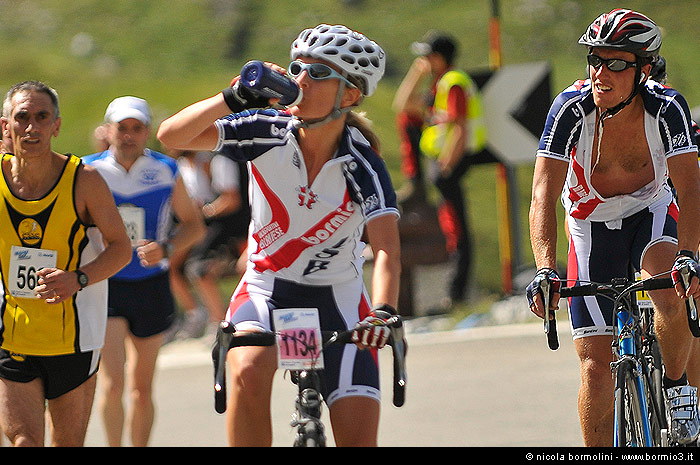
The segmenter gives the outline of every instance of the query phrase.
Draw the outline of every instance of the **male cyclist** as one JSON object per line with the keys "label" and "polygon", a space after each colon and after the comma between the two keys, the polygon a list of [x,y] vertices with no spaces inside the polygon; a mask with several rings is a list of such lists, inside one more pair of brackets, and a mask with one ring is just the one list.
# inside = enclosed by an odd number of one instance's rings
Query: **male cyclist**
{"label": "male cyclist", "polygon": [[[538,271],[527,292],[532,311],[542,318],[545,314],[538,283],[544,280],[556,282],[556,200],[560,196],[566,212],[569,241],[567,279],[572,280],[603,282],[626,275],[631,264],[646,277],[673,270],[673,277],[681,270],[690,270],[693,276],[687,290],[678,282],[675,290],[656,291],[650,295],[657,309],[656,316],[658,336],[666,367],[664,383],[671,410],[671,432],[681,444],[696,441],[700,427],[697,406],[697,388],[687,383],[698,385],[695,372],[686,369],[690,353],[697,343],[688,329],[684,298],[700,298],[696,252],[700,241],[700,204],[700,173],[687,102],[678,92],[648,79],[661,45],[661,34],[657,25],[643,14],[623,9],[616,9],[597,18],[579,40],[588,50],[589,79],[576,82],[557,97],[552,105],[537,153],[530,213],[531,242]],[[585,444],[591,446],[613,445],[613,382],[610,370],[613,308],[605,298],[571,298],[569,309],[576,351],[579,356],[582,382],[579,394],[579,412]],[[667,183],[668,176],[673,178],[678,197],[677,204]],[[554,291],[550,308],[558,307],[559,294]]]}

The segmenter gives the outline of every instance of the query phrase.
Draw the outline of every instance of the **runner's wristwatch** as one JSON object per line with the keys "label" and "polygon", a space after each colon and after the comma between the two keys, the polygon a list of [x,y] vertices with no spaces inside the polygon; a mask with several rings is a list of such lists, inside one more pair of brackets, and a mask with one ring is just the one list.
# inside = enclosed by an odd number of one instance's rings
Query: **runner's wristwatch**
{"label": "runner's wristwatch", "polygon": [[79,291],[80,290],[84,289],[88,284],[88,278],[86,274],[80,270],[75,270],[75,272],[77,276],[78,283],[80,287]]}

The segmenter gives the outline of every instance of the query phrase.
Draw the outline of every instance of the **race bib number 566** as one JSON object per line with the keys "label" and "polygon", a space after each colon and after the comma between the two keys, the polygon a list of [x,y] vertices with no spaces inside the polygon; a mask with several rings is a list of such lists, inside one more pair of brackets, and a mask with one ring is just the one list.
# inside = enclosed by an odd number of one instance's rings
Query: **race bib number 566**
{"label": "race bib number 566", "polygon": [[57,261],[57,251],[52,250],[12,246],[10,259],[9,270],[8,285],[10,293],[15,297],[28,298],[39,298],[33,290],[37,285],[38,278],[36,273],[43,268],[55,268]]}

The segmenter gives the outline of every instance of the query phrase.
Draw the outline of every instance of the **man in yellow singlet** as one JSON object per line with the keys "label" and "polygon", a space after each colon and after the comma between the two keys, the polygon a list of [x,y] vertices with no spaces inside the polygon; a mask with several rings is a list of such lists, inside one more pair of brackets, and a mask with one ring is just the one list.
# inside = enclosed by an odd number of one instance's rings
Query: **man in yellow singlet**
{"label": "man in yellow singlet", "polygon": [[130,243],[110,191],[99,173],[83,164],[80,158],[52,151],[52,138],[58,135],[61,123],[56,92],[39,81],[26,81],[14,85],[8,92],[4,103],[1,121],[3,133],[9,135],[14,154],[3,154],[1,165],[0,191],[0,261],[2,268],[2,290],[0,298],[0,426],[14,446],[43,446],[45,439],[45,409],[48,404],[51,442],[56,446],[83,446],[92,406],[100,351],[104,342],[107,313],[106,279],[126,265],[131,257]]}

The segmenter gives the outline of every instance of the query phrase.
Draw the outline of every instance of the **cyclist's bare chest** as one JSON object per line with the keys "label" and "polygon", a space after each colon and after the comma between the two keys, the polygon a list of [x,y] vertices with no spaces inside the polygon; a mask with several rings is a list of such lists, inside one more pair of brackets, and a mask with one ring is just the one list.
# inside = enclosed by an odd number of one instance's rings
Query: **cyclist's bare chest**
{"label": "cyclist's bare chest", "polygon": [[591,167],[591,182],[598,193],[604,197],[633,193],[653,181],[655,175],[651,155],[643,125],[640,121],[639,125],[618,125],[606,124],[600,144],[594,143],[592,148]]}

